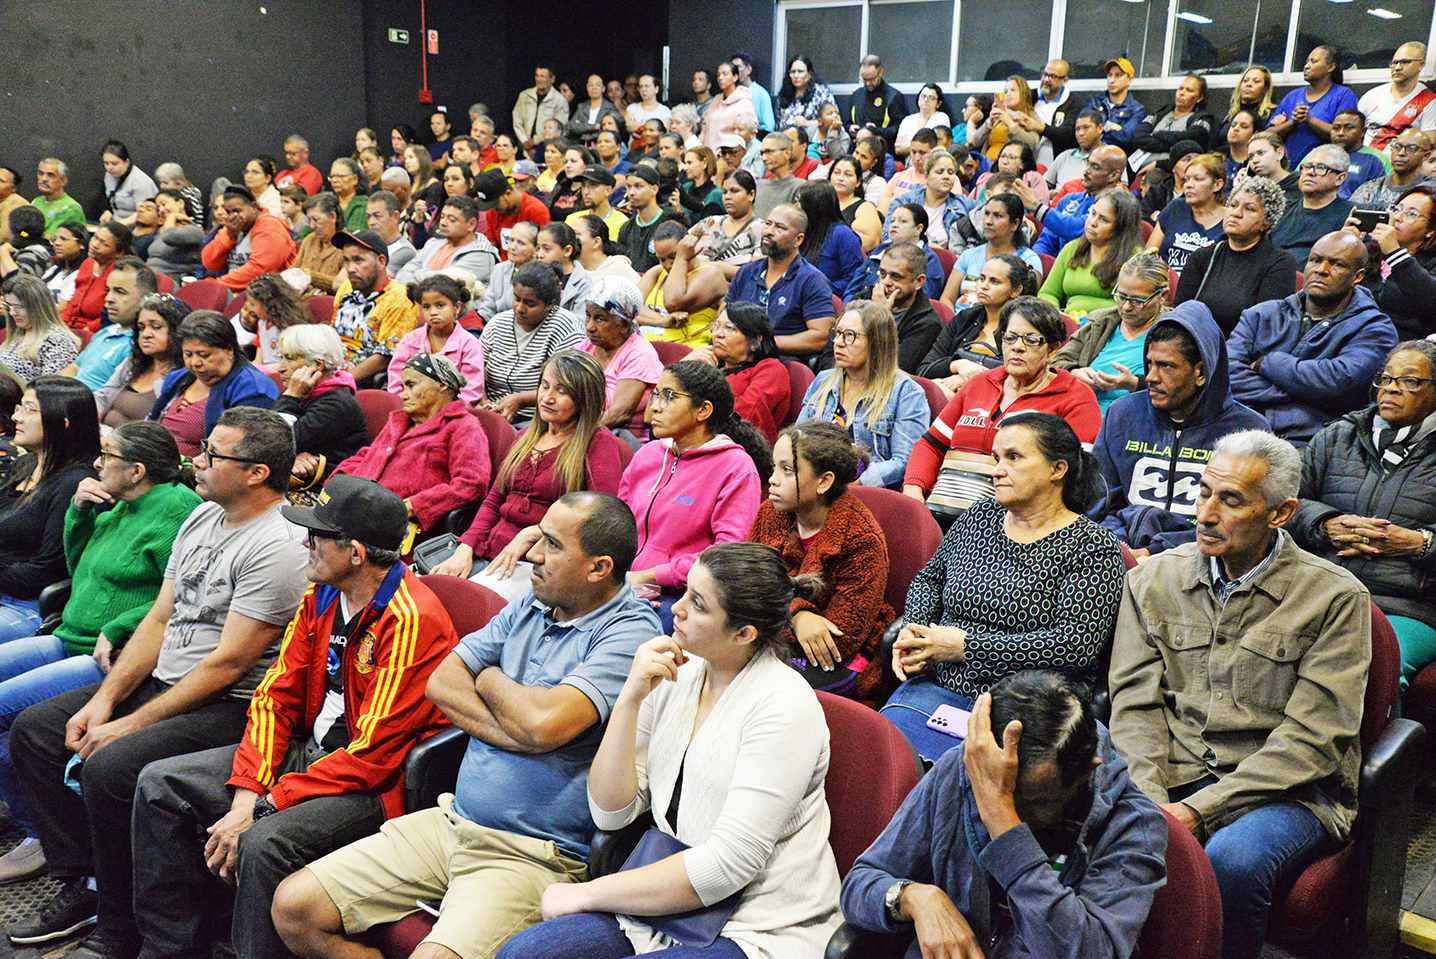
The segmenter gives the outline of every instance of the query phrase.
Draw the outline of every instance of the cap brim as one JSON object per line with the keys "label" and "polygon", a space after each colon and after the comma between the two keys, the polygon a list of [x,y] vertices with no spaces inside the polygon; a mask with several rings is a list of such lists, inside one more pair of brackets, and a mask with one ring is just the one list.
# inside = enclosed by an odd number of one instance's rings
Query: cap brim
{"label": "cap brim", "polygon": [[345,535],[342,531],[318,518],[315,509],[285,505],[280,507],[282,516],[288,521],[295,525],[306,529],[339,536]]}
{"label": "cap brim", "polygon": [[488,200],[474,198],[478,211],[485,212],[492,210],[498,204],[498,199]]}

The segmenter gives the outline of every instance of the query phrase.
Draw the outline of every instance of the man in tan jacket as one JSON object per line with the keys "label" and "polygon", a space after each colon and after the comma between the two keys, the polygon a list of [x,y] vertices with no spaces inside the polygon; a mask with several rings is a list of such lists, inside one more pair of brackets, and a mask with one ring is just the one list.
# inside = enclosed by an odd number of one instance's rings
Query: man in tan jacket
{"label": "man in tan jacket", "polygon": [[1199,483],[1196,542],[1158,554],[1127,575],[1111,665],[1112,739],[1139,787],[1203,841],[1220,885],[1224,914],[1224,957],[1259,957],[1273,893],[1315,857],[1347,837],[1355,815],[1363,697],[1370,657],[1370,596],[1355,576],[1300,549],[1282,528],[1295,513],[1301,466],[1296,448],[1269,433],[1249,429],[1220,439]]}

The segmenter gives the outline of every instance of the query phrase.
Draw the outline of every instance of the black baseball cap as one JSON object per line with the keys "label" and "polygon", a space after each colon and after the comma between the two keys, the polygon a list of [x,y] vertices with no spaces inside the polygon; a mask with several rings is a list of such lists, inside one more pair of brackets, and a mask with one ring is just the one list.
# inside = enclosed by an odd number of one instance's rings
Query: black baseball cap
{"label": "black baseball cap", "polygon": [[660,178],[656,169],[652,167],[642,164],[634,164],[627,172],[627,176],[636,176],[656,186],[660,184]]}
{"label": "black baseball cap", "polygon": [[375,481],[345,474],[337,474],[330,479],[319,495],[317,504],[313,509],[283,505],[280,513],[291,523],[322,534],[356,540],[370,547],[389,550],[399,550],[408,534],[408,510],[400,496]]}
{"label": "black baseball cap", "polygon": [[388,244],[375,232],[364,228],[353,233],[341,231],[335,234],[332,242],[335,247],[341,249],[349,245],[358,245],[365,248],[378,255],[387,257],[389,252]]}
{"label": "black baseball cap", "polygon": [[587,180],[612,187],[616,185],[616,179],[611,171],[603,164],[588,164],[578,178],[580,180]]}
{"label": "black baseball cap", "polygon": [[479,211],[486,211],[495,207],[502,196],[511,188],[506,176],[498,170],[490,169],[479,174],[474,181],[473,195]]}

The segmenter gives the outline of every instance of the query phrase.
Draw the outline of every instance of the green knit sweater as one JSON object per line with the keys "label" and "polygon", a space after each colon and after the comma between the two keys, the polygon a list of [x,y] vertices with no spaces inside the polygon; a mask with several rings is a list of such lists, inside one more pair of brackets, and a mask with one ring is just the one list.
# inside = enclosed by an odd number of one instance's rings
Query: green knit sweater
{"label": "green knit sweater", "polygon": [[63,544],[73,583],[71,595],[56,633],[70,655],[90,655],[101,632],[117,647],[123,644],[153,606],[161,586],[179,528],[201,501],[198,495],[181,483],[158,484],[132,502],[121,502],[105,511],[70,504],[66,516]]}

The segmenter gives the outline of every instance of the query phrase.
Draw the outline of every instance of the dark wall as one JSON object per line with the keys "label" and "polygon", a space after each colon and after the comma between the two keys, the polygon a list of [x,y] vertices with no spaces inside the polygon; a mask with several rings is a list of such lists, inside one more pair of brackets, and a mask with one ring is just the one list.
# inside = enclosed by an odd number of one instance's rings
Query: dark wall
{"label": "dark wall", "polygon": [[126,142],[135,162],[148,172],[167,160],[182,163],[189,179],[207,193],[210,180],[223,174],[238,179],[245,158],[263,151],[283,163],[282,141],[291,131],[305,134],[317,160],[352,151],[354,129],[364,124],[364,67],[361,30],[362,0],[325,0],[321,3],[257,0],[219,4],[198,0],[47,0],[43,3],[0,3],[0,35],[10,53],[0,74],[4,163],[22,171],[22,195],[33,196],[37,161],[54,154],[71,165],[70,191],[93,217],[102,210],[103,170],[98,153],[111,136]]}
{"label": "dark wall", "polygon": [[672,0],[669,12],[670,59],[672,82],[671,97],[676,102],[691,98],[691,78],[693,71],[701,67],[713,70],[721,58],[741,50],[754,58],[754,77],[773,93],[767,78],[771,77],[776,5],[766,0]]}

